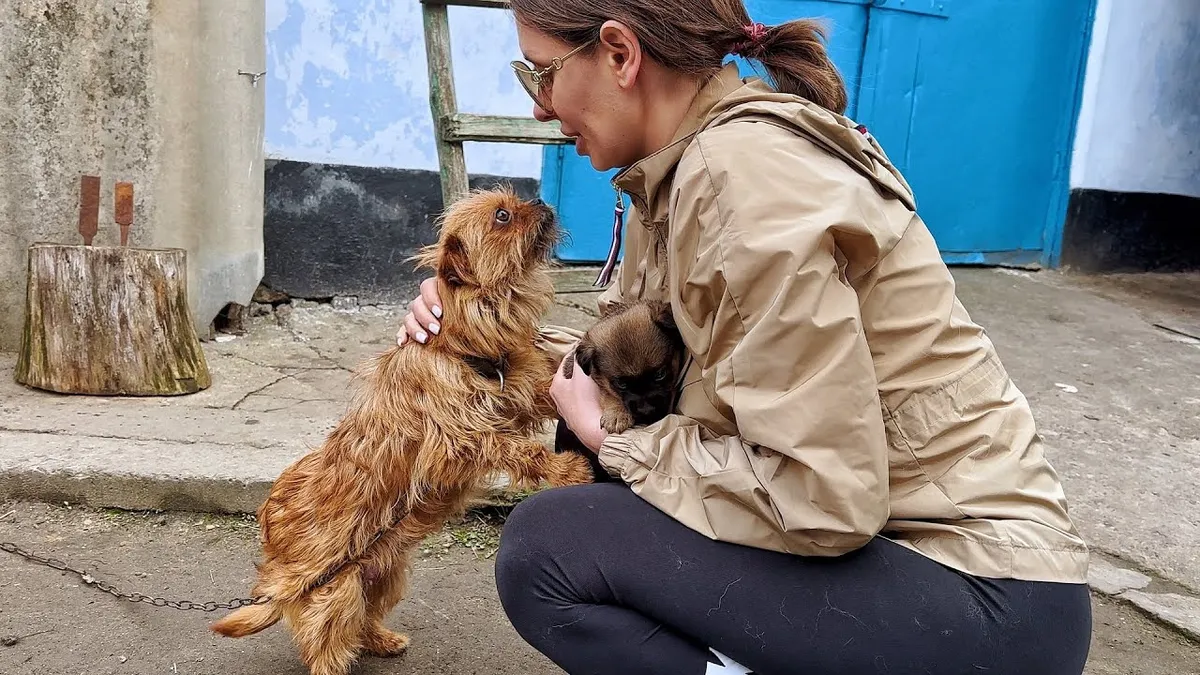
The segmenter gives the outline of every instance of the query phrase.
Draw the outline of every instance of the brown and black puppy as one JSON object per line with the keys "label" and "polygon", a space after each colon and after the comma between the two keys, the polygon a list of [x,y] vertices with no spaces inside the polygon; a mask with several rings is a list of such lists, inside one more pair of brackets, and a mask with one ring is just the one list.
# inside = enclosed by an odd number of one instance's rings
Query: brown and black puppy
{"label": "brown and black puppy", "polygon": [[[582,372],[596,382],[600,391],[602,412],[601,425],[608,433],[620,433],[631,427],[650,424],[664,418],[674,407],[680,378],[687,359],[687,351],[673,319],[669,302],[639,300],[628,304],[614,304],[584,335],[564,365],[564,376],[571,377],[576,363]],[[581,451],[585,449],[576,436],[560,422],[555,440],[559,450]],[[591,452],[583,451],[591,462],[598,481],[607,477]]]}

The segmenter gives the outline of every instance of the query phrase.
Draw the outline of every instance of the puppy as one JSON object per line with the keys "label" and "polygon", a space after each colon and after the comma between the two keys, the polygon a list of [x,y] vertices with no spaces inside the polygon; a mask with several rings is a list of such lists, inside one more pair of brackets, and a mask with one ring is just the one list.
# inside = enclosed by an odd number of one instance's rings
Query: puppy
{"label": "puppy", "polygon": [[[633,426],[654,423],[669,414],[674,407],[680,378],[687,359],[687,350],[674,322],[669,303],[654,301],[637,301],[627,305],[614,303],[582,337],[574,350],[574,359],[568,358],[563,367],[565,377],[572,377],[576,363],[582,372],[596,382],[600,391],[602,413],[601,425],[608,433],[620,433]],[[556,435],[556,449],[580,452],[590,459],[596,481],[606,480],[606,474],[592,453],[587,451],[576,436],[560,422]]]}
{"label": "puppy", "polygon": [[395,656],[406,650],[410,638],[384,628],[383,619],[406,594],[413,550],[452,517],[460,515],[486,476],[504,471],[516,482],[560,486],[590,482],[591,472],[585,457],[550,453],[537,439],[537,433],[556,413],[548,392],[556,364],[535,343],[537,326],[555,294],[547,268],[560,231],[552,211],[539,201],[525,202],[506,189],[474,193],[452,206],[443,219],[438,242],[419,253],[417,262],[436,269],[445,317],[441,333],[427,345],[395,346],[364,365],[363,382],[348,412],[320,447],[284,470],[258,511],[262,549],[253,596],[270,600],[236,610],[211,626],[214,632],[234,638],[257,633],[283,618],[290,627],[301,657],[313,675],[345,675],[360,655]]}

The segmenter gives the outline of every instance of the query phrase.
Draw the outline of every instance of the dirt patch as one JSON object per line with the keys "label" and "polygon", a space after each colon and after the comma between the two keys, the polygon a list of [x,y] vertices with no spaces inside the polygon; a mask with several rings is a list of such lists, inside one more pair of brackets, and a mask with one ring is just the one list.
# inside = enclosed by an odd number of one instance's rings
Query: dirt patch
{"label": "dirt patch", "polygon": [[1093,594],[1094,618],[1092,651],[1087,670],[1087,675],[1200,675],[1200,646],[1153,621],[1137,610],[1122,602]]}

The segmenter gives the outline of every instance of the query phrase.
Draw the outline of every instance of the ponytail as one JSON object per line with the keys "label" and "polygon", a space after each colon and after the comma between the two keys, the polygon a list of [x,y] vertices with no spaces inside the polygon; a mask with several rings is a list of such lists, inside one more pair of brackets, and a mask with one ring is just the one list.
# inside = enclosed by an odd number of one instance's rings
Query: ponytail
{"label": "ponytail", "polygon": [[760,24],[750,24],[739,29],[730,51],[761,62],[779,92],[800,96],[839,114],[844,112],[848,102],[844,80],[828,56],[824,43],[826,33],[821,23],[810,18],[787,22],[773,27],[765,27]]}

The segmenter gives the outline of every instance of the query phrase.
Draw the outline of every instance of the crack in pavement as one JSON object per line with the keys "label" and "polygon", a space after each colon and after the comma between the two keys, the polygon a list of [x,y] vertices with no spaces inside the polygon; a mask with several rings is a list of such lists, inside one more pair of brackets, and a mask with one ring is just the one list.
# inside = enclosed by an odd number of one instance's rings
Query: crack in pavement
{"label": "crack in pavement", "polygon": [[599,317],[599,312],[596,307],[577,302],[572,299],[560,297],[556,299],[557,304],[569,308],[574,309],[590,316],[595,317]]}
{"label": "crack in pavement", "polygon": [[267,414],[277,412],[303,404],[317,402],[335,404],[343,404],[346,402],[340,399],[324,398],[302,398],[275,396],[273,398],[279,401],[289,403],[278,407],[266,408],[247,411],[258,413]]}
{"label": "crack in pavement", "polygon": [[332,358],[328,356],[315,346],[310,343],[310,339],[303,336],[292,326],[287,326],[286,329],[292,336],[295,341],[300,343],[305,347],[311,350],[317,357],[333,366],[337,369],[351,374],[355,374],[354,370],[345,367]]}
{"label": "crack in pavement", "polygon": [[332,358],[324,354],[320,349],[315,346],[307,343],[305,346],[312,350],[320,358],[333,365],[337,369],[354,375],[355,371],[342,365]]}
{"label": "crack in pavement", "polygon": [[[283,370],[305,371],[330,372],[344,369],[335,364],[331,367],[321,367],[278,364],[268,364],[259,362],[241,355],[229,353],[219,353],[223,356],[240,360],[265,369],[278,371]],[[322,357],[319,353],[317,357]]]}
{"label": "crack in pavement", "polygon": [[239,406],[252,396],[256,395],[282,381],[293,377],[293,374],[283,374],[283,375],[264,385],[245,394],[228,409],[233,410],[237,410]]}
{"label": "crack in pavement", "polygon": [[0,432],[83,438],[145,442],[155,442],[185,445],[193,445],[206,444],[223,447],[266,449],[286,447],[282,444],[276,443],[266,444],[250,442],[230,442],[208,439],[188,439],[139,436],[124,436],[112,434],[95,434],[58,430],[12,428],[5,426],[0,426]]}

